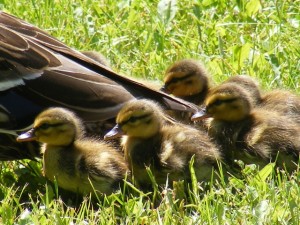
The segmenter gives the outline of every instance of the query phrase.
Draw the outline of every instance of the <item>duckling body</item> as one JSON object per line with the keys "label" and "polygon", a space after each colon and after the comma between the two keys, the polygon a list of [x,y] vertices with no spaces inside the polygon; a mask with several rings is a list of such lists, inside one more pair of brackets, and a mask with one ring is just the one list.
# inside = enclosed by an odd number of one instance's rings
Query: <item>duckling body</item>
{"label": "duckling body", "polygon": [[[177,123],[172,123],[168,124],[161,108],[154,102],[147,100],[134,100],[127,103],[120,111],[116,120],[119,127],[125,135],[122,143],[124,150],[125,157],[132,171],[134,178],[141,187],[146,187],[152,185],[146,170],[146,166],[150,168],[156,180],[159,185],[165,185],[168,179],[170,185],[174,181],[190,179],[189,166],[189,162],[194,154],[195,160],[194,165],[198,181],[202,181],[210,179],[218,160],[221,160],[221,155],[216,146],[210,139],[206,133],[185,125]],[[113,131],[106,135],[110,136],[115,132]]]}
{"label": "duckling body", "polygon": [[243,160],[246,164],[253,163],[262,166],[272,161],[276,161],[278,165],[284,167],[290,171],[296,168],[300,151],[300,128],[291,118],[284,116],[278,112],[269,110],[262,107],[254,107],[251,99],[252,95],[242,87],[234,83],[225,83],[212,90],[206,100],[206,116],[214,118],[210,121],[209,131],[210,135],[220,144],[228,161],[232,164],[234,159]]}
{"label": "duckling body", "polygon": [[241,160],[247,164],[255,164],[260,166],[260,169],[268,163],[276,161],[278,166],[286,168],[289,171],[294,170],[298,161],[300,146],[300,140],[297,136],[300,132],[298,127],[291,120],[282,118],[282,116],[278,113],[266,110],[255,110],[251,115],[242,121],[238,121],[233,123],[213,120],[210,125],[209,134],[214,138],[224,151],[225,157],[230,164],[232,164],[234,160]]}
{"label": "duckling body", "polygon": [[275,111],[292,119],[300,126],[300,96],[297,95],[286,90],[274,90],[264,94],[262,97],[262,101],[261,106],[267,110],[271,110]]}
{"label": "duckling body", "polygon": [[[183,132],[184,127],[166,126],[162,128],[160,133],[146,140],[134,138],[125,138],[124,151],[135,178],[141,186],[145,186],[151,184],[151,182],[144,166],[150,167],[158,185],[166,185],[167,177],[171,185],[173,181],[184,180],[190,181],[190,173],[188,165],[193,155],[195,155],[195,161],[194,165],[198,181],[206,181],[210,179],[215,166],[217,165],[217,159],[221,159],[216,147],[208,138],[204,138],[205,133],[200,133],[193,129]],[[201,141],[196,139],[201,137]]]}
{"label": "duckling body", "polygon": [[[93,188],[99,192],[108,194],[114,191],[122,181],[122,179],[125,179],[126,165],[123,158],[118,154],[116,154],[117,150],[103,143],[98,143],[98,141],[88,139],[86,140],[75,141],[71,147],[64,148],[44,145],[43,150],[44,154],[43,159],[43,163],[44,174],[48,179],[52,181],[56,180],[60,187],[70,191],[81,193],[94,193]],[[91,149],[98,151],[90,151]]]}
{"label": "duckling body", "polygon": [[122,155],[115,149],[106,143],[93,139],[84,137],[84,130],[81,120],[75,114],[68,110],[61,108],[51,108],[40,113],[35,120],[33,129],[26,133],[19,136],[17,141],[27,141],[36,140],[42,143],[43,161],[44,174],[48,179],[52,181],[56,180],[59,186],[64,189],[82,194],[98,192],[108,194],[115,190],[125,177],[127,170],[127,166]]}

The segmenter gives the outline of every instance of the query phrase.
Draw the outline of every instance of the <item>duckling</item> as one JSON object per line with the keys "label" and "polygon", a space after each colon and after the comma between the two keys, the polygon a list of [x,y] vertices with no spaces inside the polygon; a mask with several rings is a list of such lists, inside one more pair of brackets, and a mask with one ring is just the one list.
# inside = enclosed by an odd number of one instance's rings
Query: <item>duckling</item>
{"label": "duckling", "polygon": [[50,108],[40,113],[35,119],[33,128],[27,132],[18,136],[17,141],[22,142],[35,140],[42,143],[43,161],[43,171],[45,176],[51,181],[56,180],[59,187],[74,192],[82,194],[90,193],[94,194],[94,190],[101,193],[108,194],[115,190],[125,177],[128,168],[123,156],[115,149],[105,142],[90,138],[84,137],[84,128],[81,119],[69,110],[62,108],[54,107],[56,108]]}
{"label": "duckling", "polygon": [[263,166],[272,161],[276,161],[280,167],[285,167],[289,172],[295,169],[298,161],[300,149],[300,128],[292,119],[277,112],[261,107],[254,107],[252,97],[253,97],[244,87],[233,82],[227,82],[211,90],[205,102],[205,110],[192,117],[193,120],[200,120],[208,117],[212,117],[209,128],[209,133],[221,147],[228,162],[232,164],[234,159],[242,160],[247,164],[256,164],[259,166]]}
{"label": "duckling", "polygon": [[290,118],[299,125],[300,125],[300,96],[297,95],[287,90],[273,90],[268,92],[267,92],[262,96],[262,100],[261,107],[265,108],[267,110],[273,110],[277,112],[282,115],[286,116]]}
{"label": "duckling", "polygon": [[282,115],[287,116],[292,119],[297,123],[300,124],[300,97],[292,92],[285,90],[280,90],[264,91],[266,92],[261,91],[258,82],[249,76],[241,75],[237,75],[239,76],[234,76],[228,79],[225,83],[235,83],[244,88],[252,98],[248,99],[252,101],[253,105],[256,106],[261,107],[267,110],[275,111]]}
{"label": "duckling", "polygon": [[[49,107],[62,107],[70,109],[83,119],[85,124],[90,123],[104,123],[110,119],[114,119],[120,109],[125,102],[135,98],[147,98],[154,99],[170,109],[196,112],[198,107],[190,103],[175,98],[159,91],[154,90],[117,73],[79,52],[67,46],[42,30],[22,20],[4,12],[0,12],[0,94],[0,132],[9,143],[3,145],[20,147],[16,157],[15,152],[11,150],[12,154],[4,158],[19,159],[22,153],[26,158],[31,149],[23,149],[20,145],[15,143],[15,137],[23,131],[32,126],[32,122],[39,113]],[[11,151],[5,151],[8,155]],[[91,133],[96,134],[99,130]]]}
{"label": "duckling", "polygon": [[150,167],[158,185],[164,185],[168,179],[170,185],[174,181],[184,179],[188,181],[190,177],[189,170],[189,162],[194,154],[195,160],[194,165],[198,181],[202,181],[210,179],[218,160],[222,161],[222,157],[216,145],[210,139],[206,133],[186,125],[175,122],[170,122],[168,118],[164,115],[162,108],[155,102],[148,100],[132,100],[125,104],[116,118],[117,126],[106,134],[105,138],[112,138],[123,133],[124,137],[122,143],[124,150],[125,158],[128,163],[137,184],[142,188],[146,188],[150,187],[151,183],[145,167]]}
{"label": "duckling", "polygon": [[[209,75],[205,68],[199,61],[191,59],[184,59],[177,61],[173,64],[166,70],[164,78],[164,85],[161,90],[174,96],[180,98],[197,105],[202,105],[205,98],[210,87],[210,80]],[[183,123],[191,125],[195,125],[190,121],[192,114],[188,112],[180,112],[172,110],[166,111],[170,116]],[[205,124],[197,124],[197,126],[200,125],[205,127]]]}
{"label": "duckling", "polygon": [[191,59],[184,59],[177,61],[173,64],[166,70],[164,80],[164,85],[161,89],[167,93],[171,94],[177,97],[193,103],[197,105],[201,105],[205,98],[210,87],[210,81],[208,72],[205,68],[199,61]]}

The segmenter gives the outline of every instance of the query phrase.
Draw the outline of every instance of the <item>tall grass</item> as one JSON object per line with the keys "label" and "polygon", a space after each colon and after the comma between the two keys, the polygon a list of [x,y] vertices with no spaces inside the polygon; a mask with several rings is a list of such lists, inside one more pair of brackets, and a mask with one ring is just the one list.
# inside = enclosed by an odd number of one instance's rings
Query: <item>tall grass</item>
{"label": "tall grass", "polygon": [[[0,9],[17,16],[43,29],[75,49],[82,50],[96,50],[103,53],[110,61],[115,70],[125,75],[155,80],[161,80],[165,69],[175,60],[185,58],[193,58],[202,60],[212,74],[214,81],[218,83],[235,74],[248,74],[257,78],[265,89],[286,88],[300,93],[300,28],[300,0],[273,0],[269,1],[257,0],[185,0],[181,1],[101,0],[83,0],[79,1],[63,0],[44,0],[38,1],[0,0]],[[0,164],[0,223],[7,224],[180,224],[300,224],[300,204],[299,171],[291,175],[273,169],[272,163],[260,171],[251,165],[244,168],[242,178],[232,177],[229,182],[219,182],[204,191],[198,190],[190,192],[190,202],[174,198],[174,190],[169,189],[156,193],[162,200],[155,205],[151,194],[142,192],[128,184],[127,191],[121,190],[96,202],[91,202],[89,198],[84,198],[79,205],[57,197],[62,192],[56,189],[55,185],[49,184],[41,177],[41,162],[20,161]]]}

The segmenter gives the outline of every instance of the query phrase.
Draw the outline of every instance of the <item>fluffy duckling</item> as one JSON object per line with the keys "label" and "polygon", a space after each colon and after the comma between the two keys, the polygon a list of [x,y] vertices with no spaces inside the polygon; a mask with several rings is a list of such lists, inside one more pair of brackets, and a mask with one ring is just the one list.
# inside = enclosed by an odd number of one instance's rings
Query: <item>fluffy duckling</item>
{"label": "fluffy duckling", "polygon": [[217,161],[221,159],[221,155],[216,146],[210,139],[206,133],[195,129],[186,125],[168,121],[159,105],[152,101],[148,100],[132,100],[125,104],[116,118],[117,126],[106,135],[106,138],[111,138],[119,134],[123,134],[124,138],[122,143],[124,150],[125,158],[128,163],[136,181],[143,188],[147,188],[152,184],[146,171],[146,167],[150,167],[158,185],[166,185],[167,178],[171,185],[173,181],[184,179],[188,180],[190,178],[189,169],[189,162],[192,156],[196,156],[194,165],[198,181],[210,179],[215,166],[217,165]]}
{"label": "fluffy duckling", "polygon": [[33,128],[26,133],[20,135],[17,139],[19,142],[35,140],[42,143],[43,159],[43,171],[45,176],[52,181],[56,180],[59,186],[64,189],[82,194],[90,193],[94,194],[94,190],[97,192],[108,194],[115,190],[125,177],[127,170],[127,166],[122,155],[115,149],[106,143],[97,140],[84,137],[83,125],[80,119],[72,112],[63,108],[49,108],[38,115],[35,120]]}
{"label": "fluffy duckling", "polygon": [[177,97],[193,103],[200,106],[203,102],[206,96],[210,86],[210,82],[208,73],[203,65],[198,61],[191,59],[184,59],[176,62],[167,69],[165,73],[164,80],[164,85],[161,90],[173,95]]}
{"label": "fluffy duckling", "polygon": [[[210,86],[210,81],[208,73],[203,65],[199,61],[191,59],[185,59],[177,61],[173,64],[166,70],[164,78],[164,85],[161,90],[174,96],[180,98],[197,105],[202,105]],[[190,119],[192,115],[191,113],[175,111],[173,110],[166,111],[170,116],[183,123],[192,125],[193,124]],[[200,126],[206,126],[201,123]]]}
{"label": "fluffy duckling", "polygon": [[267,110],[275,111],[282,115],[287,116],[292,119],[300,125],[300,98],[298,95],[294,94],[289,91],[285,90],[274,90],[266,92],[261,92],[258,82],[249,76],[241,75],[237,75],[239,76],[234,76],[228,79],[225,83],[234,83],[244,88],[244,92],[246,90],[251,97],[249,99],[255,107],[261,107]]}
{"label": "fluffy duckling", "polygon": [[266,92],[262,97],[261,107],[265,108],[267,110],[272,110],[276,111],[282,115],[286,116],[292,119],[298,124],[299,127],[300,123],[300,96],[297,95],[286,90],[272,90],[274,91]]}
{"label": "fluffy duckling", "polygon": [[211,90],[205,102],[205,110],[197,115],[193,116],[193,120],[203,119],[208,117],[212,117],[209,128],[209,133],[224,150],[224,155],[230,163],[235,159],[243,160],[247,164],[254,163],[261,166],[265,166],[268,162],[276,160],[277,164],[284,167],[289,171],[295,169],[298,161],[300,149],[300,127],[294,123],[292,119],[277,112],[259,107],[253,107],[252,95],[244,87],[233,82],[227,82]]}

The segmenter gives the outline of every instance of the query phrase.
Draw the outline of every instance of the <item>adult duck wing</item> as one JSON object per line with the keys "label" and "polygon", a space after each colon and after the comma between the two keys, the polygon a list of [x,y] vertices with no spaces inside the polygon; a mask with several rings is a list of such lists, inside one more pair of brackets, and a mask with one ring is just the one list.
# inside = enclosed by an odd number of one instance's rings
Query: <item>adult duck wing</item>
{"label": "adult duck wing", "polygon": [[43,108],[54,105],[65,107],[74,110],[85,120],[104,120],[114,117],[123,103],[134,97],[141,98],[150,98],[159,102],[169,108],[184,111],[197,111],[197,106],[174,98],[166,94],[151,89],[139,83],[118,74],[77,51],[70,48],[40,29],[20,19],[1,11],[0,16],[0,67],[1,71],[0,82],[0,91],[4,91],[13,89],[14,94],[24,97],[35,104]]}

